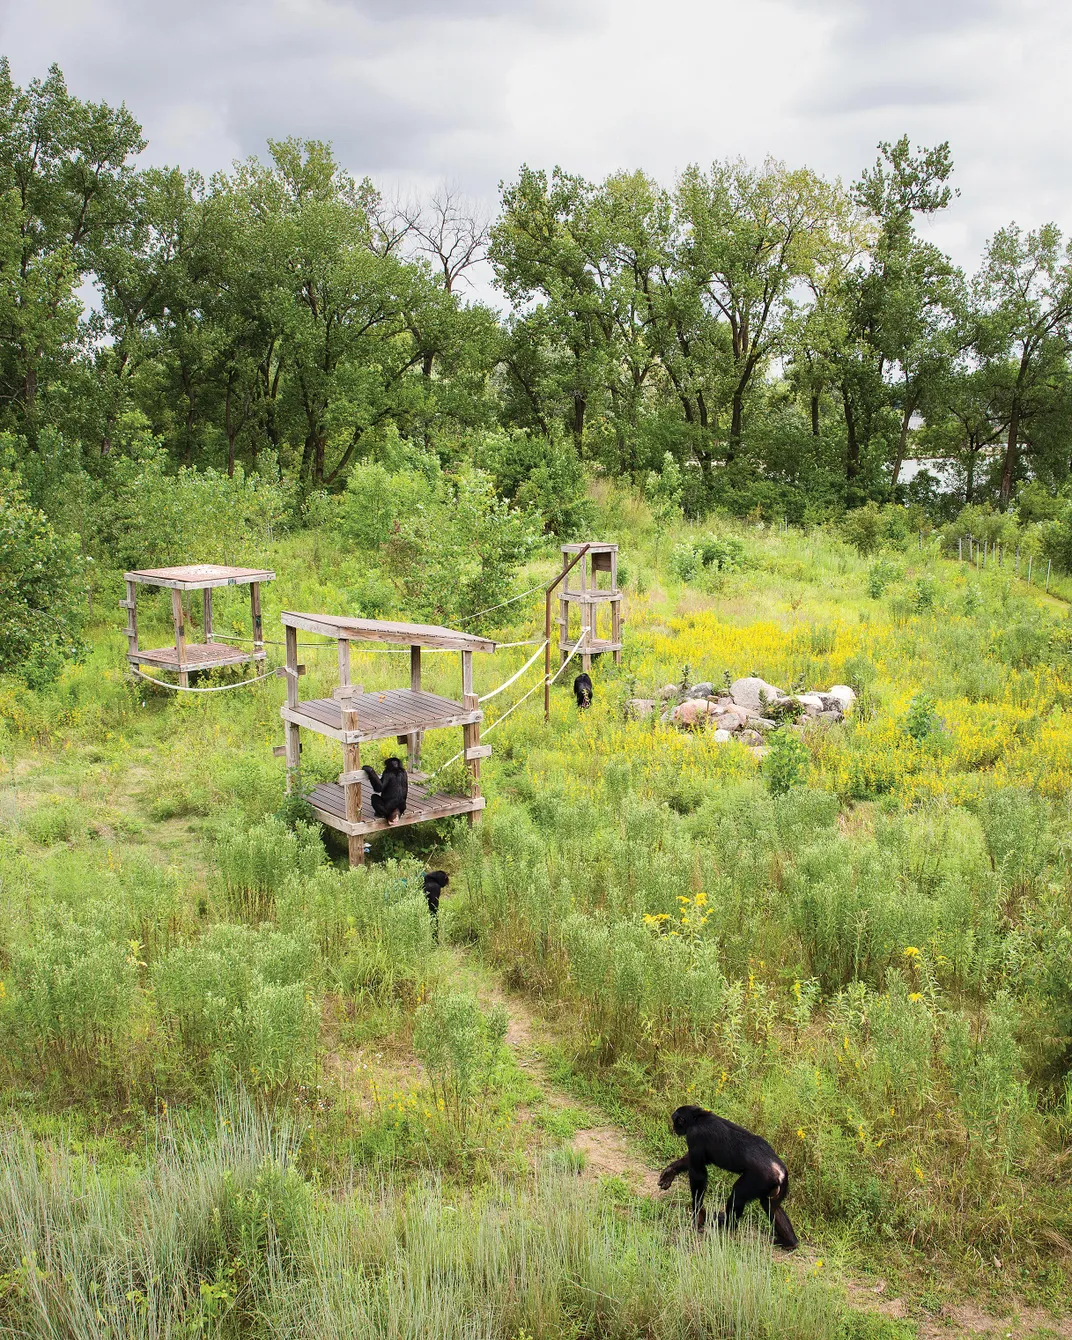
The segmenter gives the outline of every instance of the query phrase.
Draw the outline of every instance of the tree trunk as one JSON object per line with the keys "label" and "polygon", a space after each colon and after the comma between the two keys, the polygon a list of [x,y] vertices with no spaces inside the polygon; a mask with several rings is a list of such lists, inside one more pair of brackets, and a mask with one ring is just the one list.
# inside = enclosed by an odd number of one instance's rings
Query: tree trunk
{"label": "tree trunk", "polygon": [[225,399],[225,427],[228,444],[228,453],[227,470],[228,476],[233,478],[235,465],[235,440],[236,436],[233,425],[232,413],[233,372],[228,377]]}
{"label": "tree trunk", "polygon": [[1017,461],[1020,411],[1019,397],[1014,397],[1011,410],[1009,431],[1000,487],[1000,505],[1004,511],[1011,501],[1011,493]]}
{"label": "tree trunk", "polygon": [[974,445],[969,437],[969,446],[966,476],[966,492],[965,501],[966,505],[970,505],[973,501],[974,495],[974,483],[976,454],[976,450]]}
{"label": "tree trunk", "polygon": [[816,393],[811,394],[811,419],[812,435],[817,438],[820,437],[820,396]]}
{"label": "tree trunk", "polygon": [[843,385],[842,392],[847,438],[846,478],[851,484],[859,474],[859,445],[857,436],[855,419],[847,389]]}
{"label": "tree trunk", "polygon": [[578,457],[583,459],[583,446],[586,405],[586,397],[580,393],[573,393],[573,412],[571,429]]}
{"label": "tree trunk", "polygon": [[902,417],[897,451],[892,472],[891,486],[896,488],[903,463],[906,447],[910,421],[914,408],[912,402],[907,402]]}

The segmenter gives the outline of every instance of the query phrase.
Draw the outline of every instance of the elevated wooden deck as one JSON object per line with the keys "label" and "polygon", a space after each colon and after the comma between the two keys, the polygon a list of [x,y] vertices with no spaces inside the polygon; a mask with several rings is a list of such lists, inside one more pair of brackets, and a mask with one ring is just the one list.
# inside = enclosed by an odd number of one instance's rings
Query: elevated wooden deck
{"label": "elevated wooden deck", "polygon": [[336,783],[321,783],[312,789],[308,800],[320,822],[349,836],[356,836],[478,811],[485,807],[485,798],[434,792],[430,794],[425,788],[410,781],[406,811],[394,825],[373,814],[370,801],[371,787],[366,783],[361,784],[362,795],[361,818],[359,822],[348,822],[345,817],[344,788]]}
{"label": "elevated wooden deck", "polygon": [[[620,652],[623,647],[623,642],[606,639],[589,638],[581,649],[582,653],[589,656],[606,652]],[[563,657],[567,656],[579,645],[575,642],[560,642],[559,649]]]}
{"label": "elevated wooden deck", "polygon": [[203,590],[226,586],[257,584],[274,580],[274,571],[213,564],[195,564],[152,569],[135,570],[125,573],[125,581],[185,591]]}
{"label": "elevated wooden deck", "polygon": [[153,649],[141,649],[127,653],[129,663],[136,666],[142,664],[176,672],[181,669],[186,672],[201,671],[266,660],[265,650],[244,651],[239,648],[217,643],[197,644],[185,644],[185,660],[180,668],[176,646]]}
{"label": "elevated wooden deck", "polygon": [[351,710],[357,713],[359,728],[356,732],[345,732],[342,727],[342,704],[334,699],[304,700],[293,708],[284,706],[280,709],[282,718],[290,724],[312,730],[350,745],[395,736],[404,736],[431,729],[475,724],[482,720],[484,714],[478,709],[469,711],[461,704],[438,695],[418,690],[396,689],[356,695],[351,699]]}

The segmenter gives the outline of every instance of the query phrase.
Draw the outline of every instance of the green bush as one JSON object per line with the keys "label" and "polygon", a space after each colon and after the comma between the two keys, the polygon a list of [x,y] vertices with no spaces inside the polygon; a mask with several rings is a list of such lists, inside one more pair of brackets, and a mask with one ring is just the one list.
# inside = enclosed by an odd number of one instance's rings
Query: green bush
{"label": "green bush", "polygon": [[250,827],[240,822],[233,822],[222,830],[216,849],[216,861],[230,905],[237,914],[256,921],[264,919],[272,909],[276,893],[290,876],[311,877],[326,860],[318,827],[299,821],[290,825],[282,817],[270,815]]}
{"label": "green bush", "polygon": [[569,540],[587,533],[593,522],[594,508],[587,496],[587,476],[572,444],[559,438],[549,438],[517,429],[486,434],[476,448],[476,462],[491,473],[500,494],[514,505],[538,516],[544,532],[561,540]]}
{"label": "green bush", "polygon": [[17,481],[9,475],[0,480],[0,672],[17,673],[34,688],[55,680],[66,661],[79,659],[85,649],[82,636],[87,614],[85,570],[77,536],[59,536],[44,514],[28,502]]}
{"label": "green bush", "polygon": [[789,727],[784,727],[769,734],[767,740],[771,751],[763,760],[763,772],[772,795],[780,795],[807,781],[810,759],[810,755],[807,748],[797,734]]}
{"label": "green bush", "polygon": [[266,1088],[287,1086],[309,1077],[313,1069],[320,1014],[307,986],[317,957],[309,939],[298,934],[240,925],[219,924],[210,928],[200,940],[176,947],[161,958],[152,971],[155,1000],[162,1020],[194,1060],[222,1077],[236,1072],[247,1081]]}
{"label": "green bush", "polygon": [[430,1002],[418,1009],[415,1021],[413,1044],[415,1053],[428,1070],[435,1093],[462,1129],[474,1118],[479,1121],[481,1104],[485,1101],[500,1060],[508,1024],[508,1016],[503,1006],[495,1006],[485,1013],[473,997],[460,993],[436,994]]}

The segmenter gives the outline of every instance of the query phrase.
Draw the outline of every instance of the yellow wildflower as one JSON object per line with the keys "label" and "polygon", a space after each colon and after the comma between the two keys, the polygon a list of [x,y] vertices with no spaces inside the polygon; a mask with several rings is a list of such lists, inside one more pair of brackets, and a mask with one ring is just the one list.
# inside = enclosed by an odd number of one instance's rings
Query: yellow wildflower
{"label": "yellow wildflower", "polygon": [[904,949],[904,956],[912,958],[919,956],[920,951],[917,947],[909,946]]}
{"label": "yellow wildflower", "polygon": [[922,993],[914,992],[909,994],[908,998],[910,1001],[917,1002],[923,999]]}

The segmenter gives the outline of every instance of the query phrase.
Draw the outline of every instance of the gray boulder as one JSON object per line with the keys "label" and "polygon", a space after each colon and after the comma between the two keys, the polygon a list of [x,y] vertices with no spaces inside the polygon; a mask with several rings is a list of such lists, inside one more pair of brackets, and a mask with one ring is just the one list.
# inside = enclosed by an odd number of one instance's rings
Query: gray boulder
{"label": "gray boulder", "polygon": [[758,677],[745,677],[734,682],[729,689],[730,695],[735,704],[746,708],[753,712],[762,712],[764,700],[772,702],[783,700],[786,696],[783,691],[770,684]]}
{"label": "gray boulder", "polygon": [[709,698],[714,695],[714,688],[712,682],[702,682],[693,686],[687,691],[685,695],[687,699]]}
{"label": "gray boulder", "polygon": [[653,699],[629,699],[626,704],[626,714],[628,719],[641,721],[650,718],[654,713],[656,704]]}
{"label": "gray boulder", "polygon": [[715,742],[722,743],[727,742],[733,739],[733,735],[730,731],[723,729],[716,729],[713,734],[713,738]]}
{"label": "gray boulder", "polygon": [[806,693],[797,696],[795,700],[803,709],[808,716],[818,716],[827,708],[823,696],[817,693]]}
{"label": "gray boulder", "polygon": [[831,687],[825,696],[836,699],[842,711],[847,712],[855,701],[857,696],[854,690],[846,685],[836,685]]}
{"label": "gray boulder", "polygon": [[658,691],[658,696],[661,700],[666,701],[677,697],[679,690],[679,686],[674,684],[666,684]]}

